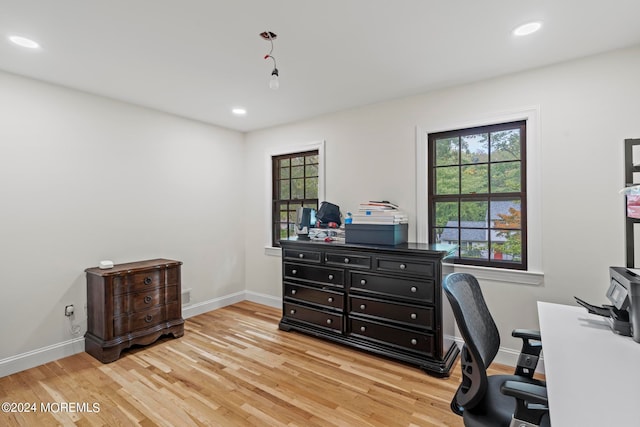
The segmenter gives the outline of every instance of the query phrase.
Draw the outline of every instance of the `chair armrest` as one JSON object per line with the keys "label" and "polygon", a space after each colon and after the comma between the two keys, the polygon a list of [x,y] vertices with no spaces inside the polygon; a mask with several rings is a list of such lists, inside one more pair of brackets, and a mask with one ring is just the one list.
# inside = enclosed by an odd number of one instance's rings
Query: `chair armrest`
{"label": "chair armrest", "polygon": [[547,391],[545,386],[534,384],[517,381],[505,381],[501,387],[502,394],[506,395],[531,403],[539,404],[547,406],[548,404]]}
{"label": "chair armrest", "polygon": [[505,381],[500,389],[502,394],[516,398],[516,408],[513,416],[514,420],[529,423],[525,425],[532,425],[539,426],[543,416],[549,412],[546,387],[539,385],[516,381]]}
{"label": "chair armrest", "polygon": [[512,331],[512,336],[523,340],[521,352],[517,364],[516,375],[524,376],[530,378],[534,375],[542,348],[541,337],[540,332],[536,330],[520,329],[516,329]]}
{"label": "chair armrest", "polygon": [[515,329],[511,332],[513,337],[531,340],[541,341],[541,335],[539,330],[521,329]]}

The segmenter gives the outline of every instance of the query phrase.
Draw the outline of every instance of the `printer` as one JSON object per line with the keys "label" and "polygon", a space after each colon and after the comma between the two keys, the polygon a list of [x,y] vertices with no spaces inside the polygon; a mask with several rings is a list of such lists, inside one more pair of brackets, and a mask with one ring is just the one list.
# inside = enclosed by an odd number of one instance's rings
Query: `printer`
{"label": "printer", "polygon": [[584,307],[591,313],[605,317],[609,319],[612,330],[616,333],[626,336],[631,336],[635,341],[640,343],[640,272],[637,273],[629,269],[622,267],[609,267],[610,284],[606,294],[611,305],[594,306],[574,296],[576,302]]}

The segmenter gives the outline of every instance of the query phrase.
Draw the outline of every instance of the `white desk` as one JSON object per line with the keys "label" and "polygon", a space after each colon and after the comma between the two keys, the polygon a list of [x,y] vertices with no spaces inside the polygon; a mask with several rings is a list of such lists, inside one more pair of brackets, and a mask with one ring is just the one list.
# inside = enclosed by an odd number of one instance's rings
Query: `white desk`
{"label": "white desk", "polygon": [[613,334],[605,318],[590,314],[584,308],[542,302],[538,302],[538,309],[551,422],[552,427],[640,426],[640,343],[636,343],[632,338]]}

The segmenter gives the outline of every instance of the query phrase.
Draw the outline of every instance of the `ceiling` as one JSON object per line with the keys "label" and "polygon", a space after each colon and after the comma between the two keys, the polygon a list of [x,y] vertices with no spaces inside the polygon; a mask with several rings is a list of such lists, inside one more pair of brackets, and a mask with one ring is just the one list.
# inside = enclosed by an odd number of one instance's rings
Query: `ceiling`
{"label": "ceiling", "polygon": [[[288,0],[113,0],[97,1],[75,0],[0,0],[0,69],[14,73],[244,132],[251,131],[333,112],[538,67],[640,43],[640,1],[636,0],[363,0],[326,0],[322,1]],[[267,30],[277,34],[273,52],[280,75],[280,89],[270,90],[268,84],[274,62],[264,58],[271,46],[258,35]],[[510,33],[517,25],[534,20],[543,21],[542,29],[531,36],[516,38]],[[40,43],[41,49],[25,49],[8,42],[8,35],[26,36]],[[247,109],[246,116],[235,116],[230,109],[241,106]]]}

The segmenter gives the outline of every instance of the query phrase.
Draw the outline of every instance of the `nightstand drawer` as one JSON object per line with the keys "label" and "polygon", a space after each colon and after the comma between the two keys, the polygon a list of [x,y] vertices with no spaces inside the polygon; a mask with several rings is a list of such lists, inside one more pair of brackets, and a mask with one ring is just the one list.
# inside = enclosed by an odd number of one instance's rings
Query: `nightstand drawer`
{"label": "nightstand drawer", "polygon": [[164,284],[163,280],[163,274],[164,270],[158,269],[157,269],[139,273],[121,276],[115,276],[113,279],[113,285],[114,295],[130,292],[140,291],[154,288]]}
{"label": "nightstand drawer", "polygon": [[320,305],[335,309],[343,310],[344,306],[344,293],[326,289],[322,289],[285,282],[285,292],[284,297],[288,299]]}
{"label": "nightstand drawer", "polygon": [[318,309],[311,308],[296,304],[288,303],[283,303],[283,313],[285,318],[292,320],[313,324],[320,327],[334,331],[339,333],[343,333],[343,315],[331,313],[330,312]]}
{"label": "nightstand drawer", "polygon": [[344,286],[344,271],[340,269],[329,268],[312,265],[299,264],[295,263],[284,263],[284,277],[290,279],[314,282],[319,283],[323,283],[340,287]]}
{"label": "nightstand drawer", "polygon": [[371,317],[375,317],[382,320],[387,320],[402,323],[408,326],[424,329],[432,329],[434,320],[434,311],[432,307],[424,307],[399,304],[362,297],[350,297],[350,314]]}
{"label": "nightstand drawer", "polygon": [[427,356],[432,356],[434,351],[434,339],[432,334],[413,331],[401,328],[384,325],[379,323],[362,320],[355,318],[350,318],[350,334],[363,338],[375,341],[384,345],[390,345],[397,347]]}
{"label": "nightstand drawer", "polygon": [[418,279],[414,280],[408,279],[391,277],[365,273],[351,272],[351,281],[350,290],[353,292],[370,294],[385,295],[429,303],[434,302],[434,282],[430,280],[424,280]]}
{"label": "nightstand drawer", "polygon": [[177,286],[171,286],[167,287],[161,287],[145,292],[122,294],[114,297],[114,315],[116,316],[127,313],[136,312],[149,309],[151,307],[175,301],[177,301]]}
{"label": "nightstand drawer", "polygon": [[114,332],[116,336],[157,325],[164,321],[165,319],[163,315],[163,307],[157,307],[152,309],[120,317],[114,318]]}

